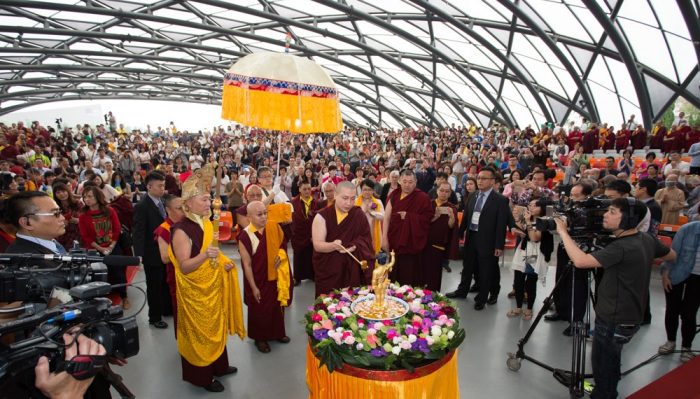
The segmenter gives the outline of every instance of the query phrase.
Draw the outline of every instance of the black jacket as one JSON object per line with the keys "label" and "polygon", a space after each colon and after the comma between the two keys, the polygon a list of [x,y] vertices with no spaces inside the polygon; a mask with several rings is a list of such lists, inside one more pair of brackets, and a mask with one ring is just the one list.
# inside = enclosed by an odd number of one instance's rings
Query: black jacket
{"label": "black jacket", "polygon": [[153,234],[155,229],[159,227],[164,222],[164,218],[162,217],[158,208],[150,197],[146,195],[134,206],[134,221],[132,231],[133,246],[136,257],[141,255],[143,266],[163,266],[158,246],[155,242]]}
{"label": "black jacket", "polygon": [[[508,201],[503,195],[499,194],[496,190],[492,190],[482,207],[481,214],[479,220],[478,233],[474,237],[478,248],[483,249],[488,253],[496,249],[504,249],[506,229],[508,224],[510,211]],[[467,198],[467,205],[460,226],[460,237],[463,237],[468,230],[477,200],[477,195],[480,191],[476,191]],[[468,237],[465,237],[465,243],[469,245]]]}

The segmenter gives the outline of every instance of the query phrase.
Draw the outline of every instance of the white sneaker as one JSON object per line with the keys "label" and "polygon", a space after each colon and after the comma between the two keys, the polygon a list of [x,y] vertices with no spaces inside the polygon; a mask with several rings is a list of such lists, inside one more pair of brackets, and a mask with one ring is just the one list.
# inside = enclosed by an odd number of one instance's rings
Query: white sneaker
{"label": "white sneaker", "polygon": [[665,344],[661,345],[658,349],[658,353],[661,355],[666,355],[672,353],[675,349],[676,345],[676,341],[667,341]]}
{"label": "white sneaker", "polygon": [[680,359],[682,363],[685,363],[693,359],[696,355],[692,352],[691,348],[682,348]]}

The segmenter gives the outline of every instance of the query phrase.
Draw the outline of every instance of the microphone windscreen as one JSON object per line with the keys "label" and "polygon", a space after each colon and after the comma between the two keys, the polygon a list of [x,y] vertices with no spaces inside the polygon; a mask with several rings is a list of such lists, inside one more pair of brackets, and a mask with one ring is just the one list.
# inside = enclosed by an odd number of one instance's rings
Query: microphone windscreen
{"label": "microphone windscreen", "polygon": [[132,256],[110,255],[102,257],[101,261],[105,264],[109,266],[129,266],[140,265],[141,261],[140,257]]}

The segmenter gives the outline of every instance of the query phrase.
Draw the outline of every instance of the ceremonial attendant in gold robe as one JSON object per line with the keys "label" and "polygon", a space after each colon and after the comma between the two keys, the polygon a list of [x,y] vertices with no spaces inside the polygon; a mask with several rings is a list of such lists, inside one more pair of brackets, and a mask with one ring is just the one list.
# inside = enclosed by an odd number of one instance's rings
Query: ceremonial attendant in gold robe
{"label": "ceremonial attendant in gold robe", "polygon": [[355,205],[361,208],[367,219],[372,237],[372,241],[375,254],[376,256],[381,250],[382,226],[382,221],[384,217],[384,208],[381,201],[374,197],[375,187],[375,183],[369,179],[365,179],[360,183],[361,194],[356,200]]}
{"label": "ceremonial attendant in gold robe", "polygon": [[307,279],[314,280],[314,275],[312,261],[313,248],[311,238],[312,223],[315,215],[318,204],[311,194],[312,189],[310,181],[302,180],[299,186],[300,195],[293,198],[291,202],[293,209],[291,231],[292,233],[291,242],[294,252],[293,269],[294,273],[294,285],[298,285],[302,280]]}
{"label": "ceremonial attendant in gold robe", "polygon": [[177,325],[178,349],[181,355],[184,380],[213,392],[222,392],[225,386],[213,377],[235,373],[237,369],[229,365],[226,344],[228,336],[235,334],[243,338],[245,334],[242,318],[242,308],[237,271],[233,262],[222,254],[211,242],[215,239],[213,225],[209,219],[211,203],[211,180],[214,174],[212,166],[206,166],[192,174],[183,185],[182,196],[186,218],[172,226],[172,241],[169,254],[175,270],[178,320]]}
{"label": "ceremonial attendant in gold robe", "polygon": [[430,221],[434,214],[430,199],[427,194],[416,188],[417,181],[414,172],[410,170],[404,170],[400,177],[401,190],[396,190],[388,197],[384,220],[382,246],[386,252],[395,251],[396,255],[396,264],[392,271],[391,277],[392,281],[397,281],[402,285],[407,284],[413,286],[422,286],[426,284],[425,275],[420,257],[427,243]]}
{"label": "ceremonial attendant in gold robe", "polygon": [[456,207],[448,202],[449,197],[451,193],[451,185],[447,182],[443,182],[437,188],[437,199],[431,202],[434,212],[432,217],[428,234],[428,241],[426,247],[421,255],[424,273],[424,280],[427,288],[436,291],[441,291],[442,265],[443,261],[447,259],[460,259],[459,254],[459,225],[457,222],[457,211]]}
{"label": "ceremonial attendant in gold robe", "polygon": [[170,260],[169,253],[169,248],[171,241],[171,227],[182,220],[184,216],[182,209],[183,204],[181,198],[166,193],[161,199],[166,210],[167,216],[165,220],[154,232],[154,240],[158,246],[161,259],[166,268],[166,281],[168,285],[173,313],[174,333],[177,338],[177,311],[176,286],[174,266]]}
{"label": "ceremonial attendant in gold robe", "polygon": [[287,243],[282,229],[277,222],[268,220],[268,211],[263,202],[255,201],[247,204],[247,213],[250,223],[238,236],[238,245],[245,277],[244,284],[244,300],[248,308],[248,336],[255,341],[255,345],[260,352],[267,353],[271,350],[268,341],[276,340],[281,343],[289,343],[290,339],[286,335],[284,321],[284,307],[289,306],[291,302],[292,288],[290,283],[291,273],[286,251]]}
{"label": "ceremonial attendant in gold robe", "polygon": [[[316,288],[315,295],[327,294],[336,289],[351,287],[367,284],[371,281],[371,273],[374,262],[374,252],[369,225],[361,208],[354,206],[356,198],[356,187],[350,182],[341,182],[336,187],[334,205],[320,210],[315,217],[312,225],[313,261]],[[363,271],[358,261],[368,261],[368,268]]]}

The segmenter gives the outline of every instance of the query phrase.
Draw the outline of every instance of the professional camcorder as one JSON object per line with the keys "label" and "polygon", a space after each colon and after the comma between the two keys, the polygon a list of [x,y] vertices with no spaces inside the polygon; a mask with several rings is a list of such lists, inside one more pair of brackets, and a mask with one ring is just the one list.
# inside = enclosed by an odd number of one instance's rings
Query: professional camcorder
{"label": "professional camcorder", "polygon": [[0,254],[0,301],[4,302],[23,301],[39,301],[48,297],[54,287],[68,288],[89,282],[100,281],[107,282],[107,265],[115,266],[140,264],[139,257],[119,256],[99,256],[96,251],[73,250],[68,254],[64,255],[50,254]]}
{"label": "professional camcorder", "polygon": [[594,238],[601,235],[603,231],[603,216],[610,205],[612,201],[608,199],[595,197],[580,201],[572,201],[566,202],[561,200],[553,205],[551,210],[547,208],[547,216],[536,219],[535,228],[540,231],[556,231],[555,217],[564,217],[567,221],[569,235],[575,240]]}
{"label": "professional camcorder", "polygon": [[[0,382],[8,378],[15,378],[22,373],[35,367],[40,356],[47,356],[53,371],[66,371],[78,379],[87,379],[99,372],[106,363],[107,357],[128,358],[136,355],[139,351],[138,328],[134,317],[122,318],[123,310],[121,306],[112,306],[109,298],[101,298],[110,292],[112,286],[105,282],[92,282],[71,288],[69,292],[72,302],[36,312],[43,305],[35,304],[26,304],[14,309],[5,309],[4,312],[24,310],[29,315],[0,325],[0,337],[9,334],[27,332],[24,339],[18,340],[6,347],[0,346]],[[79,356],[70,361],[64,361],[64,344],[61,336],[79,325],[80,332],[103,345],[106,350],[106,356]]]}
{"label": "professional camcorder", "polygon": [[[87,379],[99,373],[125,397],[133,397],[118,375],[111,371],[107,362],[108,358],[127,358],[135,355],[139,352],[138,328],[134,317],[123,318],[123,307],[113,306],[111,300],[105,297],[113,288],[107,281],[107,266],[132,265],[141,263],[139,257],[119,256],[100,256],[94,251],[74,250],[67,254],[0,254],[0,301],[6,302],[21,301],[22,305],[11,308],[0,309],[0,314],[15,314],[22,312],[16,320],[0,324],[0,338],[6,346],[0,344],[0,387],[7,382],[21,380],[23,373],[31,373],[41,355],[48,357],[53,372],[66,371],[77,379]],[[77,356],[69,361],[65,361],[63,333],[84,334],[103,345],[107,351],[104,356]],[[49,308],[56,300],[60,305]]]}

